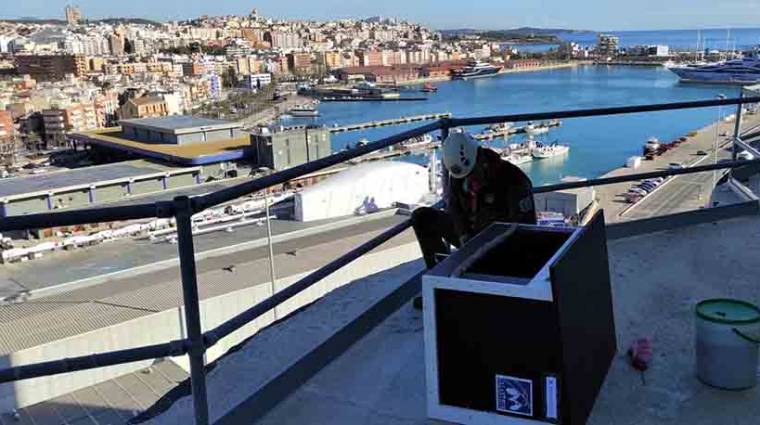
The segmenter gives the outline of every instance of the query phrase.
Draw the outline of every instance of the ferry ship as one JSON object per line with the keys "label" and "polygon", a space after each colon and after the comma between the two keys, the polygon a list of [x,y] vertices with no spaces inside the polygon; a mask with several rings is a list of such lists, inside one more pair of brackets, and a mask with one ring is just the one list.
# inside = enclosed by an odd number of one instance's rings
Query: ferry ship
{"label": "ferry ship", "polygon": [[473,78],[490,77],[498,74],[502,67],[495,66],[489,63],[478,61],[470,61],[463,69],[455,72],[452,77],[454,79],[461,80],[465,80]]}
{"label": "ferry ship", "polygon": [[756,51],[740,59],[704,64],[674,65],[669,65],[668,69],[677,75],[681,82],[688,83],[726,84],[743,85],[755,84],[760,83],[760,57]]}

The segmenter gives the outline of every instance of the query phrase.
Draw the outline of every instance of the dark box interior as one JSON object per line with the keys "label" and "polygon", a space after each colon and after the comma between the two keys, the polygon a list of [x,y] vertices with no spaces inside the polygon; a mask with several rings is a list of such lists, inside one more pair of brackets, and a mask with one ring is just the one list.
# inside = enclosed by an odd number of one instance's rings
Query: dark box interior
{"label": "dark box interior", "polygon": [[483,275],[506,276],[530,279],[538,273],[541,269],[570,237],[572,233],[556,231],[543,231],[521,227],[519,227],[501,243],[491,248],[486,254],[471,265],[463,272]]}

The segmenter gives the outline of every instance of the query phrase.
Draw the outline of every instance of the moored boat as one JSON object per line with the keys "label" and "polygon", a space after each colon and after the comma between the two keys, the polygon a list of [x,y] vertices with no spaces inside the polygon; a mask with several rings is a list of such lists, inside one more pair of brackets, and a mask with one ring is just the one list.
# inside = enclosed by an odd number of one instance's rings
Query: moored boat
{"label": "moored boat", "polygon": [[539,159],[544,159],[564,155],[569,152],[569,146],[556,143],[549,145],[541,145],[533,150],[531,153],[534,158]]}

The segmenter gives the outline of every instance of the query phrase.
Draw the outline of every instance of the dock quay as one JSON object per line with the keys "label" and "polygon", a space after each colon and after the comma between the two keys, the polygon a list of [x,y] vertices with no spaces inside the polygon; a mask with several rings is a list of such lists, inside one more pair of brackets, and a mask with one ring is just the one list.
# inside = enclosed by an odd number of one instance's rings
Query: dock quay
{"label": "dock quay", "polygon": [[440,146],[440,142],[435,141],[424,143],[415,143],[411,145],[399,145],[395,146],[391,149],[380,151],[366,155],[348,162],[351,164],[356,164],[371,161],[388,159],[405,155],[425,153],[436,149]]}
{"label": "dock quay", "polygon": [[453,115],[450,113],[437,113],[433,114],[427,114],[411,116],[404,116],[397,118],[353,124],[333,127],[329,130],[333,133],[347,132],[387,126],[404,124],[423,121],[435,120],[445,118],[449,118]]}
{"label": "dock quay", "polygon": [[665,62],[661,61],[595,61],[592,65],[611,66],[629,66],[652,67],[661,67],[665,65]]}
{"label": "dock quay", "polygon": [[[686,212],[703,208],[713,199],[725,206],[726,201],[721,199],[721,187],[713,189],[713,172],[705,172],[683,176],[676,176],[666,180],[660,187],[636,203],[627,203],[623,196],[635,184],[631,182],[600,186],[595,189],[600,206],[604,210],[607,223],[644,219],[662,215]],[[667,169],[673,163],[686,167],[708,164],[731,159],[730,144],[735,122],[722,120],[698,129],[686,136],[687,141],[650,160],[643,160],[638,168],[619,167],[600,177],[609,177]],[[760,125],[760,114],[752,113],[743,113],[741,127],[743,133]],[[720,136],[717,152],[714,147],[716,133],[726,135]],[[718,172],[716,177],[720,181],[726,172]]]}
{"label": "dock quay", "polygon": [[507,127],[495,130],[489,128],[480,133],[473,134],[473,137],[477,140],[491,140],[496,138],[507,137],[516,134],[522,134],[537,130],[537,131],[544,132],[549,129],[561,126],[561,121],[557,120],[553,120],[551,121],[544,122],[537,124],[527,124],[523,126],[515,127]]}
{"label": "dock quay", "polygon": [[377,97],[355,96],[330,96],[326,97],[320,97],[319,100],[323,102],[386,102],[409,101],[425,101],[429,99],[423,96],[407,97]]}

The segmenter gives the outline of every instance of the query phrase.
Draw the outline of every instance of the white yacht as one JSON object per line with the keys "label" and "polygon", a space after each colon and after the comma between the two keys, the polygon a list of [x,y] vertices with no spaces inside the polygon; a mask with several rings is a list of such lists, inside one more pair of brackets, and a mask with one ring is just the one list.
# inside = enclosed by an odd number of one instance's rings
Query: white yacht
{"label": "white yacht", "polygon": [[508,161],[514,165],[518,165],[530,162],[534,159],[530,154],[520,153],[503,153],[501,156],[502,159]]}
{"label": "white yacht", "polygon": [[692,83],[729,84],[742,85],[755,84],[760,83],[760,57],[756,51],[740,59],[730,60],[706,64],[702,63],[680,65],[670,64],[666,64],[667,68],[678,76],[681,82]]}
{"label": "white yacht", "polygon": [[319,113],[314,105],[300,105],[302,106],[297,106],[289,110],[288,114],[293,117],[318,117]]}
{"label": "white yacht", "polygon": [[502,122],[504,123],[499,123],[490,125],[487,129],[488,130],[494,132],[500,133],[507,132],[512,129],[513,125],[509,122]]}
{"label": "white yacht", "polygon": [[501,67],[477,60],[472,60],[467,63],[467,66],[460,70],[455,72],[452,76],[453,79],[458,80],[465,80],[475,78],[494,76],[498,74],[501,69]]}
{"label": "white yacht", "polygon": [[549,145],[542,145],[532,150],[532,156],[537,159],[542,159],[554,157],[564,155],[569,152],[569,146],[555,143]]}
{"label": "white yacht", "polygon": [[659,149],[661,144],[659,140],[654,137],[650,137],[647,141],[644,146],[644,152],[645,154],[650,153],[656,153]]}
{"label": "white yacht", "polygon": [[403,146],[410,149],[426,147],[434,141],[432,136],[428,134],[425,134],[420,136],[411,138],[403,142],[402,145]]}
{"label": "white yacht", "polygon": [[548,133],[549,129],[547,126],[537,126],[531,125],[527,127],[526,128],[526,132],[531,135],[537,135],[544,134]]}

